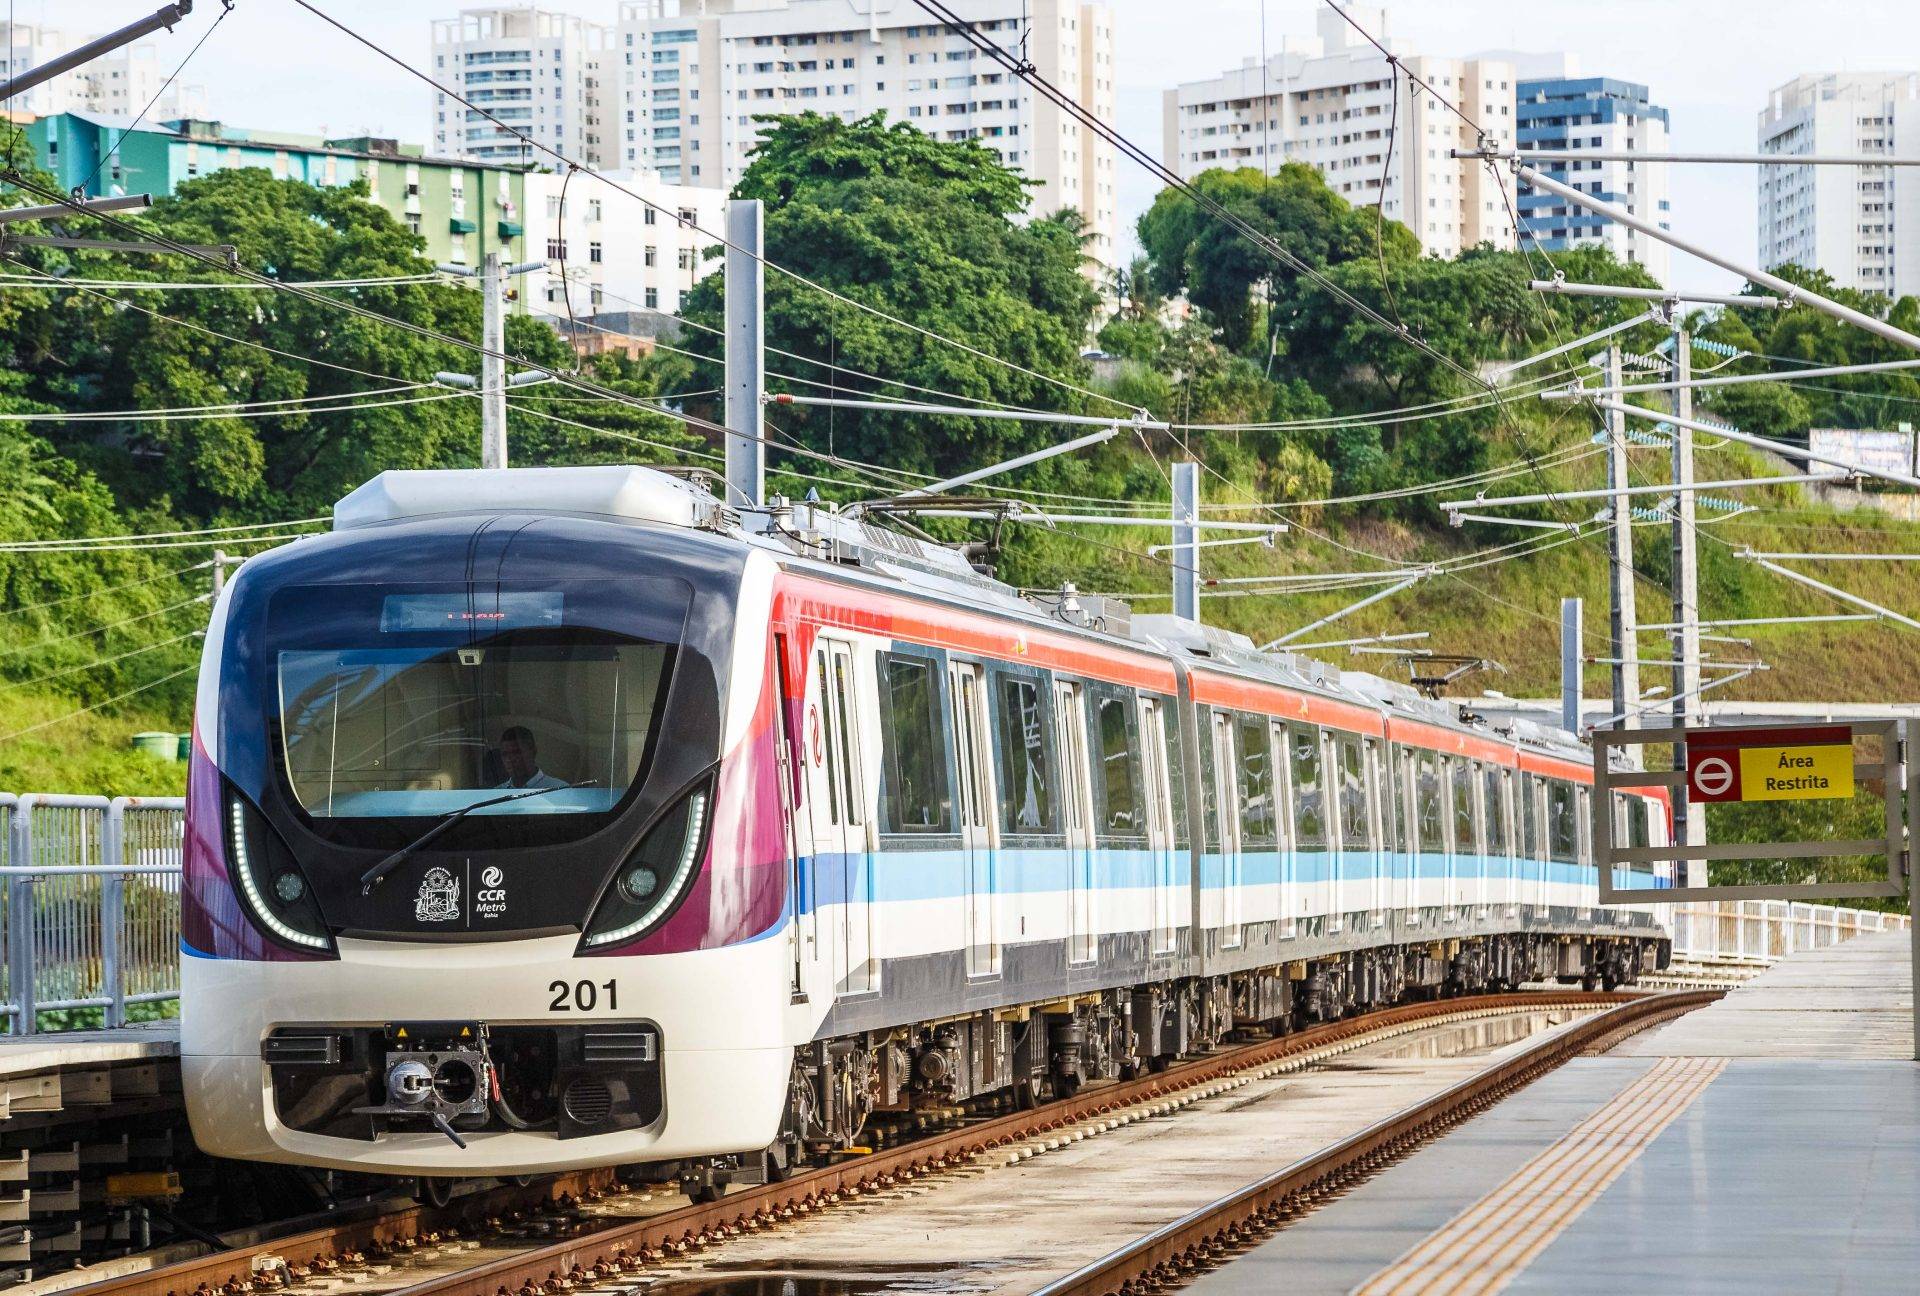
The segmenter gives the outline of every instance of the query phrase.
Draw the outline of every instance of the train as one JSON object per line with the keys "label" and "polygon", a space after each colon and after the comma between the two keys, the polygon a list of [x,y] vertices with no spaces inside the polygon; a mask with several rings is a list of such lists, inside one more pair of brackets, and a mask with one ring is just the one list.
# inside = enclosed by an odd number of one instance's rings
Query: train
{"label": "train", "polygon": [[[1291,1030],[1392,1002],[1552,980],[1613,987],[1666,964],[1662,866],[1619,868],[1615,885],[1647,890],[1647,905],[1600,908],[1591,845],[1592,752],[1572,736],[1522,722],[1498,728],[1458,701],[1253,643],[1221,629],[1072,592],[1025,596],[962,552],[813,499],[734,510],[696,477],[614,466],[385,472],[339,501],[331,529],[252,557],[225,585],[206,632],[189,771],[183,881],[182,1084],[196,1142],[214,1156],[438,1180],[604,1166],[651,1167],[697,1198],[860,1148],[914,1113],[1033,1102],[1147,1070],[1246,1033]],[[1663,845],[1671,832],[1664,788],[1616,793],[1614,839]]]}

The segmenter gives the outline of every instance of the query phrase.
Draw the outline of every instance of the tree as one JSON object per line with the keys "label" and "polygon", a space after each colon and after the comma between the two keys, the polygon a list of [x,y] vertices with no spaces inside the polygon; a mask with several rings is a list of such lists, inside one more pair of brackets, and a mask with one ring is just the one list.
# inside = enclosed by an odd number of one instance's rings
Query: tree
{"label": "tree", "polygon": [[[1086,274],[1078,221],[1057,216],[1017,223],[1026,198],[1024,183],[977,141],[946,142],[874,115],[851,123],[806,113],[767,122],[758,149],[735,193],[766,201],[765,242],[770,267],[766,281],[766,338],[775,381],[803,392],[932,399],[916,387],[985,402],[1074,411],[1083,399],[1059,383],[1083,386],[1090,376],[1079,355],[1098,297]],[[945,473],[1026,452],[1057,439],[1056,431],[1021,423],[798,409],[782,412],[770,436],[906,472]],[[682,305],[694,326],[718,327],[723,317],[724,271],[704,278]],[[689,407],[717,421],[721,407],[710,398],[689,398]],[[689,349],[717,357],[714,336],[697,331]],[[893,324],[874,311],[915,322],[925,333]],[[892,383],[857,376],[884,375]]]}

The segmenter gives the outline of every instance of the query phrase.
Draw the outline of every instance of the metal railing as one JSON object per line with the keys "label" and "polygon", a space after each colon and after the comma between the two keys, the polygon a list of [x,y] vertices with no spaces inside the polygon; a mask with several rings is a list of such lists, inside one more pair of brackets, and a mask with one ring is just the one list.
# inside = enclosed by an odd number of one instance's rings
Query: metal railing
{"label": "metal railing", "polygon": [[1673,936],[1673,953],[1676,960],[1763,965],[1795,953],[1830,946],[1863,934],[1908,928],[1911,920],[1905,915],[1780,900],[1737,900],[1675,904],[1667,908],[1667,924]]}
{"label": "metal railing", "polygon": [[178,798],[113,798],[48,794],[0,795],[0,958],[0,1014],[12,1035],[34,1034],[45,1027],[40,1014],[65,1010],[99,1010],[98,1024],[113,1028],[127,1023],[129,1005],[178,999],[180,894],[185,802]]}

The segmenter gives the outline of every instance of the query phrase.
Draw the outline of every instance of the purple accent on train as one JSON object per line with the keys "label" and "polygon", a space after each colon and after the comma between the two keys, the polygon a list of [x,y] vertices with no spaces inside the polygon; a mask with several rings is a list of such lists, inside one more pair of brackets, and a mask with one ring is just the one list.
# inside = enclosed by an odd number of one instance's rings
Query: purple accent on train
{"label": "purple accent on train", "polygon": [[219,771],[198,740],[197,726],[191,745],[185,817],[181,917],[181,938],[185,953],[199,957],[256,961],[326,961],[332,955],[298,951],[275,944],[259,932],[247,915],[232,882],[225,856],[221,779]]}
{"label": "purple accent on train", "polygon": [[786,904],[787,850],[783,832],[776,742],[780,741],[771,670],[765,676],[751,732],[721,763],[711,813],[710,837],[706,857],[682,904],[662,926],[638,940],[593,951],[597,955],[631,956],[685,952],[745,943],[765,935],[783,920]]}

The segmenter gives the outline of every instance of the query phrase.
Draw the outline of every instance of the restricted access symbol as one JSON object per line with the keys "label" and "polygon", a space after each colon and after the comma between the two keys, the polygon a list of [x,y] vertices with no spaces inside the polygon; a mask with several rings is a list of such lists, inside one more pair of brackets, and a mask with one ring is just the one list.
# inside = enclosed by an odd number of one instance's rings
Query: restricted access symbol
{"label": "restricted access symbol", "polygon": [[1725,756],[1708,756],[1693,766],[1693,786],[1704,797],[1722,797],[1734,789],[1734,763]]}

